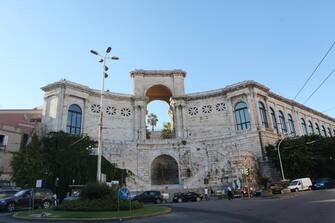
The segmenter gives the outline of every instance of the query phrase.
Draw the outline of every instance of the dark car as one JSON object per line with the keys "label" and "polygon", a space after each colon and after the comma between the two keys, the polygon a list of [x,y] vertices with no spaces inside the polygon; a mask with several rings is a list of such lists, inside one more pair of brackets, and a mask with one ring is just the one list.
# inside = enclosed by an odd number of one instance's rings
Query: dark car
{"label": "dark car", "polygon": [[17,189],[0,189],[0,199],[1,199],[13,196],[15,194],[20,190]]}
{"label": "dark car", "polygon": [[276,182],[278,183],[274,183],[270,185],[270,187],[272,194],[282,194],[282,190],[285,188],[281,182]]}
{"label": "dark car", "polygon": [[173,198],[173,202],[179,202],[179,203],[187,201],[201,201],[203,199],[203,195],[195,192],[187,192],[185,193],[175,193]]}
{"label": "dark car", "polygon": [[163,197],[163,196],[160,191],[144,191],[143,193],[138,195],[133,198],[133,200],[136,200],[145,203],[154,203],[158,204],[166,201]]}
{"label": "dark car", "polygon": [[53,202],[53,194],[51,190],[47,189],[26,189],[18,192],[11,196],[2,198],[0,200],[0,209],[3,210],[9,211],[13,211],[17,209],[29,209],[32,207],[37,208],[41,207],[42,208],[48,208],[52,206]]}
{"label": "dark car", "polygon": [[334,188],[335,186],[335,181],[334,179],[326,178],[319,178],[321,179],[317,179],[313,181],[312,189],[315,190],[321,189],[325,189]]}

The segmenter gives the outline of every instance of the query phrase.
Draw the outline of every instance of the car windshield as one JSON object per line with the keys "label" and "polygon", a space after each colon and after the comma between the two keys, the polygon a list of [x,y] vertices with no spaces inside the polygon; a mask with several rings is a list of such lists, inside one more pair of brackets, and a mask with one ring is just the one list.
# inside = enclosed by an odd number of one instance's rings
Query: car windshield
{"label": "car windshield", "polygon": [[4,191],[0,192],[0,199],[3,198],[11,196],[15,194],[17,192],[15,191]]}
{"label": "car windshield", "polygon": [[293,186],[294,186],[298,184],[298,181],[293,181],[288,185]]}
{"label": "car windshield", "polygon": [[13,196],[18,197],[20,197],[21,196],[30,190],[22,190],[18,192]]}

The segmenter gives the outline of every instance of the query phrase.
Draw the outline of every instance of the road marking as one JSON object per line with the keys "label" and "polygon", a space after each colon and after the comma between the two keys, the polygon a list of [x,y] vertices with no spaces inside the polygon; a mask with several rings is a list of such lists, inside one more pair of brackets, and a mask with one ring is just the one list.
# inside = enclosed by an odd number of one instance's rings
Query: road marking
{"label": "road marking", "polygon": [[335,199],[331,199],[327,200],[324,200],[312,201],[308,203],[326,203],[335,202]]}

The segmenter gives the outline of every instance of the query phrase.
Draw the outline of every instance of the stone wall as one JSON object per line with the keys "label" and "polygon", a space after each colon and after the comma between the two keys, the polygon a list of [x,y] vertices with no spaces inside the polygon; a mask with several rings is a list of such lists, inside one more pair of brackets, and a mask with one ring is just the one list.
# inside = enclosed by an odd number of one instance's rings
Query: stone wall
{"label": "stone wall", "polygon": [[[278,114],[281,110],[285,117],[286,126],[289,130],[288,113],[292,116],[296,135],[302,135],[301,117],[308,123],[309,120],[331,130],[335,136],[335,120],[323,114],[290,100],[279,96],[272,92],[266,87],[253,81],[246,81],[220,89],[206,92],[188,94],[184,94],[184,80],[186,73],[180,70],[166,71],[148,71],[138,70],[131,72],[133,83],[133,95],[128,95],[109,92],[104,92],[103,121],[104,125],[103,134],[103,154],[111,163],[116,163],[118,167],[129,170],[134,174],[127,179],[129,189],[138,191],[142,190],[172,188],[178,189],[201,188],[205,186],[205,178],[211,187],[223,187],[228,185],[239,186],[247,183],[255,188],[259,175],[276,176],[275,172],[271,170],[265,156],[264,147],[269,144],[273,144],[281,137],[282,129],[276,130],[270,114],[270,106],[275,111],[277,123],[279,119]],[[66,130],[67,116],[68,107],[72,104],[78,104],[82,110],[82,132],[97,140],[97,135],[100,107],[100,96],[99,91],[82,85],[63,80],[41,88],[45,91],[44,122],[50,131]],[[146,140],[145,121],[147,103],[152,99],[146,93],[149,88],[160,85],[167,88],[171,97],[169,101],[172,113],[174,132],[174,139],[161,139],[157,136]],[[179,185],[152,185],[151,178],[152,164],[155,159],[162,155],[170,156],[178,165]],[[250,117],[250,129],[238,130],[234,110],[238,102],[244,102],[247,106],[247,111]],[[268,126],[262,124],[259,106],[259,102],[263,102]],[[241,172],[243,168],[249,168],[251,172],[249,179],[243,179]],[[166,95],[153,95],[164,98]],[[153,94],[159,94],[158,90]]]}

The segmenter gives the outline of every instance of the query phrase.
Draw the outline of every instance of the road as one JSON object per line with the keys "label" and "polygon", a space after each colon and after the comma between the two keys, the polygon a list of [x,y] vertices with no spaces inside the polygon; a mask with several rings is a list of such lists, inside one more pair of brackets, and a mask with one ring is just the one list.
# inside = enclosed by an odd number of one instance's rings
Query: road
{"label": "road", "polygon": [[[218,222],[233,223],[295,223],[299,222],[310,223],[320,222],[325,223],[335,223],[335,189],[332,190],[292,193],[292,195],[285,195],[280,198],[272,199],[255,198],[253,199],[236,199],[231,201],[225,200],[214,200],[198,202],[192,202],[177,204],[172,204],[168,205],[173,209],[172,213],[165,215],[147,218],[128,220],[122,221],[129,223],[186,223],[208,223],[206,222],[214,223]],[[0,216],[0,223],[23,223],[32,221],[13,220],[10,215],[3,213]]]}

